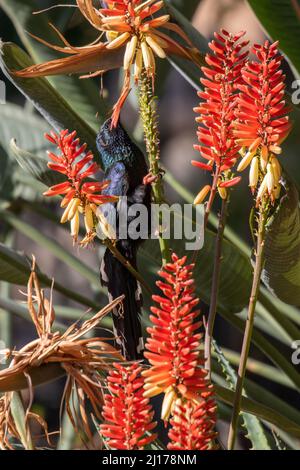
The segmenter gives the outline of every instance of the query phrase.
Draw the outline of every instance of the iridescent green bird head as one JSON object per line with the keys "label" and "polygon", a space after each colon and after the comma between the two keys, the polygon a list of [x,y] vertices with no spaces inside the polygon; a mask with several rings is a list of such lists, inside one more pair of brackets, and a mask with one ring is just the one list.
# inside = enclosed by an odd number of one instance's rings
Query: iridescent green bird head
{"label": "iridescent green bird head", "polygon": [[123,162],[128,167],[138,172],[139,169],[144,170],[145,166],[145,159],[143,153],[131,139],[119,121],[116,127],[112,127],[112,120],[110,118],[102,125],[96,138],[96,144],[101,157],[103,170],[106,172],[117,162]]}

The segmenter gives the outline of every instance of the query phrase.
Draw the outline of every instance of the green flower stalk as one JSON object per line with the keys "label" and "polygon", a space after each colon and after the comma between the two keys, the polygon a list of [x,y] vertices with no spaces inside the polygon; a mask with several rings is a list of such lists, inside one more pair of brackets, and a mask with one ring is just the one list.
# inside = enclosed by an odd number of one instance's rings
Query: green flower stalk
{"label": "green flower stalk", "polygon": [[[144,71],[141,75],[139,82],[139,103],[141,119],[143,124],[145,142],[149,163],[149,173],[145,179],[145,183],[151,183],[154,202],[159,205],[165,202],[164,186],[163,181],[163,171],[160,166],[160,139],[158,125],[158,119],[156,103],[156,98],[153,93],[153,85],[151,80]],[[170,256],[168,242],[163,236],[162,215],[160,212],[159,217],[159,240],[163,263],[164,264],[170,261]]]}
{"label": "green flower stalk", "polygon": [[284,95],[285,91],[284,76],[280,68],[282,57],[277,50],[278,42],[271,44],[267,41],[262,45],[254,45],[253,52],[258,59],[254,62],[250,62],[243,68],[242,73],[244,84],[240,85],[238,120],[235,132],[240,144],[243,146],[242,159],[237,170],[242,171],[250,164],[249,185],[255,199],[256,215],[256,246],[254,274],[243,341],[240,363],[228,440],[228,450],[234,449],[243,388],[254,323],[255,312],[264,260],[264,251],[266,227],[273,208],[281,193],[281,167],[276,157],[282,153],[281,144],[288,134],[291,128],[291,124],[287,115],[289,108],[285,106]]}

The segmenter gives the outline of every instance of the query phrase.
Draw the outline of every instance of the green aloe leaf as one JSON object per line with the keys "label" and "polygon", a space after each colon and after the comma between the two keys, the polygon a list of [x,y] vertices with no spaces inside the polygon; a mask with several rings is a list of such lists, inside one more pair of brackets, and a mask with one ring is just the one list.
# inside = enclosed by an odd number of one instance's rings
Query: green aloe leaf
{"label": "green aloe leaf", "polygon": [[[247,371],[252,374],[259,376],[289,388],[295,389],[295,385],[290,381],[282,371],[261,361],[249,357],[247,364]],[[233,366],[238,367],[240,360],[240,354],[232,350],[223,347],[222,349],[225,356],[230,362]]]}
{"label": "green aloe leaf", "polygon": [[265,261],[263,273],[263,280],[273,294],[283,301],[290,305],[300,306],[300,220],[299,197],[298,190],[291,180],[285,174],[283,180],[283,184],[287,193],[281,198],[279,206],[268,224],[266,235],[265,248]]}
{"label": "green aloe leaf", "polygon": [[190,20],[194,14],[196,10],[199,5],[199,0],[189,0],[188,2],[185,0],[166,0],[166,3],[168,3],[175,8],[181,13],[188,19]]}
{"label": "green aloe leaf", "polygon": [[43,134],[50,128],[42,118],[27,111],[22,107],[8,102],[5,106],[0,106],[0,140],[3,150],[6,154],[10,154],[10,144],[12,137],[16,138],[19,144],[30,152],[40,155],[44,155],[49,145],[45,139]]}
{"label": "green aloe leaf", "polygon": [[33,226],[22,220],[13,213],[6,211],[0,212],[0,217],[18,231],[44,248],[58,259],[59,259],[72,269],[80,274],[84,278],[88,280],[92,285],[96,286],[99,291],[101,287],[98,273],[96,272],[84,263],[77,257],[67,251],[58,241],[51,238],[35,228]]}
{"label": "green aloe leaf", "polygon": [[[185,15],[184,11],[180,11],[168,1],[165,5],[165,8],[167,12],[171,17],[174,22],[178,24],[190,39],[196,49],[200,52],[202,63],[204,66],[204,57],[208,50],[207,40],[201,35],[187,18]],[[187,60],[176,56],[172,56],[167,59],[179,73],[183,75],[185,79],[191,83],[191,85],[199,88],[200,84],[199,80],[201,72],[199,67]],[[171,33],[169,33],[176,41],[177,37]]]}
{"label": "green aloe leaf", "polygon": [[29,428],[26,424],[26,414],[24,408],[23,401],[22,403],[22,398],[19,392],[13,392],[11,399],[11,411],[15,426],[20,436],[20,438],[25,450],[34,450],[34,448],[31,437]]}
{"label": "green aloe leaf", "polygon": [[[54,31],[49,25],[50,19],[47,13],[36,15],[31,14],[39,9],[37,1],[31,0],[0,0],[0,6],[8,16],[12,22],[23,44],[35,62],[39,63],[58,58],[59,53],[41,44],[30,36],[29,32],[43,39],[51,44],[57,45],[59,42],[58,37]],[[80,80],[75,76],[56,76],[49,78],[50,83],[55,87],[68,103],[72,103],[74,109],[82,119],[90,124],[95,130],[100,126],[96,114],[104,121],[107,110],[104,100],[100,98],[100,94],[95,83],[91,80]]]}
{"label": "green aloe leaf", "polygon": [[[300,426],[295,422],[269,407],[250,399],[246,397],[242,397],[241,411],[252,414],[256,416],[260,419],[268,422],[276,426],[294,436],[300,437]],[[234,400],[234,392],[226,388],[219,385],[215,385],[216,395],[219,399],[228,404],[232,405]]]}
{"label": "green aloe leaf", "polygon": [[[291,362],[290,357],[288,358],[283,355],[275,345],[274,345],[258,331],[255,328],[252,338],[252,343],[260,349],[260,351],[278,367],[279,367],[286,376],[292,381],[296,388],[300,391],[300,375],[297,370]],[[230,314],[226,312],[220,312],[221,316],[241,332],[243,333],[245,328],[245,322],[236,316]]]}
{"label": "green aloe leaf", "polygon": [[16,139],[12,139],[11,142],[10,147],[20,167],[24,170],[30,175],[48,187],[52,186],[61,182],[65,181],[64,175],[49,169],[47,165],[48,160],[32,153],[24,150],[18,147]]}
{"label": "green aloe leaf", "polygon": [[10,147],[10,141],[14,136],[22,146],[27,148],[29,152],[42,156],[48,147],[47,141],[44,138],[44,134],[49,128],[47,124],[42,118],[27,111],[20,106],[8,103],[4,106],[0,106],[0,162],[1,166],[0,187],[0,199],[5,200],[10,200],[18,197],[22,194],[22,198],[31,200],[37,198],[41,193],[34,178],[29,178],[28,173],[24,174],[12,155],[12,151]]}
{"label": "green aloe leaf", "polygon": [[274,41],[279,40],[280,42],[280,48],[288,57],[299,74],[300,70],[299,44],[300,42],[300,7],[298,1],[284,0],[248,0],[248,3],[261,23],[262,26],[266,32]]}
{"label": "green aloe leaf", "polygon": [[[31,260],[23,253],[12,249],[0,243],[0,280],[19,285],[26,285],[31,271]],[[56,282],[54,284],[54,289],[79,303],[90,307],[94,309],[98,309],[98,305],[91,300],[79,294]],[[49,287],[52,285],[52,280],[46,275],[38,270],[38,274],[42,285]]]}
{"label": "green aloe leaf", "polygon": [[10,43],[2,43],[1,48],[0,65],[3,71],[6,76],[36,108],[55,130],[59,131],[62,129],[77,130],[80,139],[88,144],[89,149],[93,151],[96,159],[100,160],[96,147],[95,141],[96,133],[74,110],[70,105],[54,88],[47,79],[43,78],[26,79],[22,79],[14,77],[9,73],[9,70],[17,70],[32,65],[32,61],[24,51],[14,44]]}

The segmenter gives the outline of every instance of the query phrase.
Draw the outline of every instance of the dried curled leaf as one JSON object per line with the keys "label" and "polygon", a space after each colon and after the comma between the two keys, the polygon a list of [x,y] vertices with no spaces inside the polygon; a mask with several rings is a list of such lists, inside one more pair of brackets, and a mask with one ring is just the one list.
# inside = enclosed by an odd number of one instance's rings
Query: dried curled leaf
{"label": "dried curled leaf", "polygon": [[[38,277],[35,271],[35,259],[33,258],[32,268],[27,287],[27,300],[28,310],[36,329],[38,338],[32,341],[19,350],[9,351],[8,357],[12,358],[10,366],[0,372],[0,390],[5,390],[6,392],[0,403],[0,445],[4,448],[10,448],[11,438],[15,438],[23,442],[25,434],[21,436],[12,415],[12,409],[11,390],[21,388],[26,385],[30,392],[30,403],[26,412],[26,421],[31,417],[42,423],[41,417],[32,414],[30,410],[33,399],[33,386],[32,375],[33,371],[40,371],[43,367],[47,371],[47,366],[53,366],[53,378],[63,371],[68,375],[63,396],[63,401],[72,423],[76,431],[83,430],[88,439],[92,439],[86,408],[88,400],[91,405],[94,414],[99,420],[101,416],[102,394],[102,388],[101,371],[107,371],[111,366],[112,362],[123,359],[119,352],[101,337],[86,337],[99,323],[102,318],[122,302],[122,297],[118,298],[102,309],[91,318],[85,321],[80,325],[74,322],[64,333],[52,332],[51,328],[55,319],[55,314],[52,302],[52,295],[49,301],[40,286]],[[80,412],[74,413],[72,397],[74,392],[77,396]],[[5,389],[10,383],[12,385],[10,390]],[[46,422],[43,426],[47,437]]]}

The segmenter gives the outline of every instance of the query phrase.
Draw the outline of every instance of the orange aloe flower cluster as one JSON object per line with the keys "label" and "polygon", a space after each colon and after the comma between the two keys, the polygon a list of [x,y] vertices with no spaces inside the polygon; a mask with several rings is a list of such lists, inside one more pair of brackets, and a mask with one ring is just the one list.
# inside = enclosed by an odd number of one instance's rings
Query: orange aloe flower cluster
{"label": "orange aloe flower cluster", "polygon": [[280,188],[281,167],[276,156],[282,153],[280,145],[290,132],[291,124],[287,115],[289,109],[284,100],[285,86],[284,81],[285,77],[280,69],[282,58],[278,51],[278,42],[270,44],[267,40],[264,45],[255,45],[252,50],[258,60],[248,62],[242,71],[243,84],[239,84],[240,91],[238,103],[239,104],[235,134],[242,149],[242,157],[237,170],[242,171],[250,164],[249,184],[253,193],[257,190],[257,204],[266,196],[273,201],[280,196]]}
{"label": "orange aloe flower cluster", "polygon": [[[112,126],[116,126],[118,121],[121,109],[130,91],[130,72],[134,64],[134,75],[136,82],[140,77],[143,69],[154,82],[155,74],[155,56],[163,58],[172,53],[194,62],[199,65],[200,61],[200,55],[184,32],[177,24],[170,22],[170,15],[154,16],[164,7],[164,2],[155,0],[109,0],[105,2],[108,8],[96,8],[91,0],[77,0],[77,5],[81,13],[100,35],[93,43],[80,47],[73,47],[55,27],[51,25],[63,43],[63,47],[50,44],[42,39],[32,35],[35,39],[51,48],[69,56],[25,68],[25,69],[13,72],[16,76],[29,78],[59,74],[65,74],[76,73],[81,74],[81,78],[88,78],[93,76],[100,75],[109,70],[119,68],[123,65],[125,74],[123,87],[120,97],[114,107]],[[186,45],[182,45],[160,29],[174,32],[183,39]],[[101,41],[105,32],[107,41]]]}
{"label": "orange aloe flower cluster", "polygon": [[64,130],[58,135],[52,131],[50,134],[45,134],[46,139],[57,146],[60,153],[59,155],[49,151],[48,155],[52,161],[47,164],[49,168],[66,176],[67,180],[49,188],[43,195],[47,196],[64,195],[63,199],[60,206],[65,209],[61,219],[61,223],[70,222],[71,226],[71,234],[75,242],[77,241],[80,227],[80,214],[83,215],[86,231],[86,235],[80,244],[85,245],[94,239],[95,235],[95,225],[97,206],[109,202],[115,202],[117,198],[101,194],[101,191],[107,187],[109,182],[84,181],[88,178],[94,176],[99,169],[98,165],[93,161],[93,155],[91,151],[86,152],[86,144],[80,145],[80,140],[76,136],[76,131],[69,133],[69,130]]}
{"label": "orange aloe flower cluster", "polygon": [[123,66],[125,74],[124,85],[119,99],[114,108],[112,125],[116,127],[120,112],[130,90],[130,73],[133,66],[135,83],[140,79],[143,69],[154,82],[156,67],[155,56],[164,59],[168,53],[175,53],[189,59],[193,58],[192,53],[161,31],[160,28],[172,30],[179,34],[191,47],[192,45],[185,33],[175,24],[170,23],[170,15],[155,16],[163,7],[165,2],[154,0],[109,0],[105,2],[109,8],[93,9],[87,0],[76,0],[87,18],[98,30],[105,32],[108,40],[106,50],[116,50],[124,47]]}
{"label": "orange aloe flower cluster", "polygon": [[186,265],[186,257],[180,258],[173,253],[171,263],[166,264],[159,274],[163,280],[156,282],[164,296],[154,295],[153,299],[159,305],[151,308],[153,314],[150,318],[154,326],[147,329],[149,335],[146,344],[145,358],[149,360],[151,367],[143,372],[145,379],[145,397],[152,397],[162,393],[165,394],[162,406],[162,419],[168,420],[178,402],[188,400],[201,404],[206,401],[208,406],[214,408],[212,386],[207,377],[207,372],[203,367],[204,362],[203,353],[200,349],[200,341],[203,335],[197,332],[202,324],[199,320],[199,310],[194,310],[199,301],[195,296],[195,288],[192,276],[193,265]]}
{"label": "orange aloe flower cluster", "polygon": [[142,369],[137,362],[127,366],[115,362],[114,369],[110,370],[107,380],[109,393],[104,395],[103,418],[105,423],[100,426],[101,435],[107,439],[107,444],[111,449],[124,450],[142,450],[148,444],[158,437],[150,432],[156,427],[156,423],[152,421],[154,413],[148,399],[143,396],[143,390],[144,381],[140,374]]}
{"label": "orange aloe flower cluster", "polygon": [[210,192],[213,198],[217,188],[223,200],[227,197],[227,188],[235,185],[240,181],[240,177],[232,177],[231,167],[237,162],[239,147],[234,130],[235,113],[238,105],[237,85],[241,82],[241,70],[245,63],[249,51],[242,51],[249,41],[239,41],[244,36],[244,32],[233,35],[222,29],[221,33],[215,33],[215,39],[209,44],[212,54],[207,54],[205,59],[208,67],[201,67],[206,78],[202,78],[201,82],[205,87],[204,91],[199,91],[198,96],[204,101],[194,110],[200,115],[195,120],[202,125],[198,127],[198,136],[199,144],[194,146],[206,162],[192,161],[193,165],[207,171],[211,172],[214,176],[213,188],[209,185],[205,186],[199,193],[195,200],[195,204],[200,204]]}
{"label": "orange aloe flower cluster", "polygon": [[206,450],[213,450],[215,447],[213,443],[218,434],[214,431],[216,420],[216,405],[214,400],[211,399],[205,400],[198,404],[188,401],[175,405],[174,414],[170,421],[171,427],[168,434],[170,441],[168,445],[168,450],[197,450],[201,451]]}

